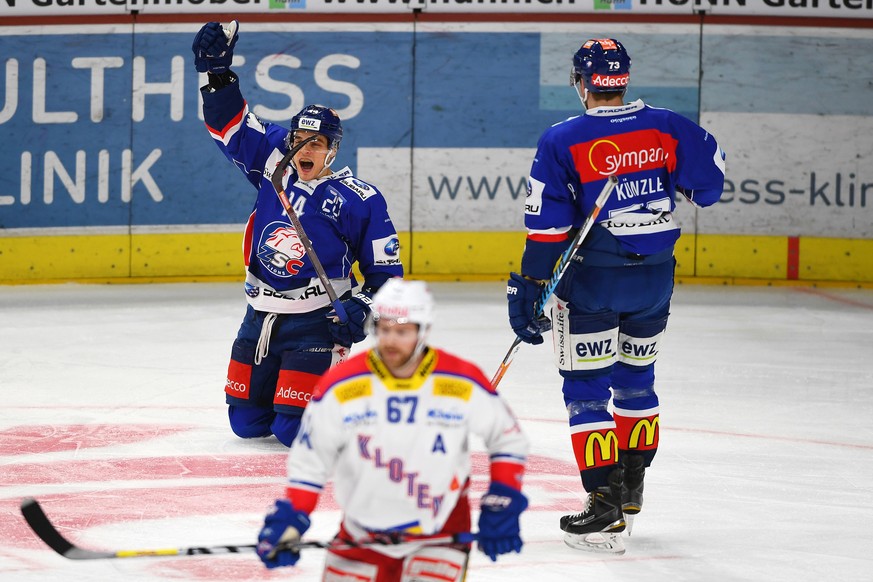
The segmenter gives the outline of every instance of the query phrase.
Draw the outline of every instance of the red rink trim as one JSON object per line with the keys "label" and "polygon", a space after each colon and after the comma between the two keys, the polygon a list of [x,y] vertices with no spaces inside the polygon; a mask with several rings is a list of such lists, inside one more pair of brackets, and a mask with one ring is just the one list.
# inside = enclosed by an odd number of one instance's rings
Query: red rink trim
{"label": "red rink trim", "polygon": [[[200,485],[126,489],[109,487],[96,491],[78,491],[71,493],[37,495],[39,502],[56,527],[73,542],[95,548],[111,546],[112,540],[100,540],[100,534],[88,531],[99,526],[126,523],[141,531],[146,527],[141,523],[153,520],[176,519],[197,522],[199,517],[210,517],[218,514],[250,514],[260,521],[267,512],[273,500],[283,497],[281,483],[265,483],[207,487]],[[16,517],[0,521],[0,533],[5,545],[50,551],[33,533],[20,515],[20,498],[0,500],[0,515]],[[170,536],[168,526],[156,523],[148,526],[149,534],[142,534],[141,547],[165,547],[194,541],[183,532]],[[328,485],[318,507],[318,511],[335,511],[339,509],[333,499],[332,486]],[[242,530],[239,541],[256,540],[259,523],[253,523],[251,530]],[[109,480],[119,475],[107,475]]]}
{"label": "red rink trim", "polygon": [[[253,543],[273,500],[282,497],[287,453],[283,449],[268,453],[174,455],[200,427],[172,425],[72,424],[68,425],[21,425],[0,431],[0,446],[6,451],[0,485],[8,488],[10,496],[0,500],[0,530],[7,564],[12,564],[11,577],[17,572],[43,574],[40,579],[57,579],[59,558],[36,537],[22,519],[19,508],[22,496],[35,495],[56,527],[73,542],[90,549],[161,548],[214,543]],[[223,555],[143,562],[136,576],[144,579],[223,580],[288,580],[289,571],[268,571],[251,555]],[[568,487],[565,477],[578,484],[575,465],[545,456],[530,456],[527,465],[528,483],[549,497],[529,509],[536,511],[560,511],[578,504],[582,494],[581,485]],[[472,455],[473,482],[470,503],[476,508],[488,485],[489,455],[476,451]],[[148,452],[155,456],[166,449],[167,456],[125,457],[122,445],[161,438]],[[213,540],[207,528],[224,517],[240,526],[226,538]],[[330,482],[326,485],[314,511],[338,512]],[[90,452],[92,459],[79,459],[78,454]],[[26,455],[27,462],[18,462],[14,455]],[[462,513],[468,515],[466,501]],[[469,530],[469,521],[461,529]]]}
{"label": "red rink trim", "polygon": [[[11,463],[7,460],[0,478],[0,486],[68,484],[77,483],[97,483],[108,480],[119,481],[149,481],[170,479],[247,478],[276,477],[275,491],[277,498],[283,492],[281,484],[286,474],[287,452],[278,452],[269,454],[201,455],[106,459],[102,460],[60,460],[43,463]],[[571,474],[578,472],[574,464],[546,457],[534,456],[528,459],[527,468],[528,475]],[[488,475],[510,486],[514,486],[512,477],[505,480],[490,472],[493,466],[485,453],[472,453],[472,474],[477,475]],[[525,472],[522,466],[505,463],[494,463],[508,468],[513,475]]]}
{"label": "red rink trim", "polygon": [[799,236],[788,236],[787,255],[787,269],[786,278],[789,280],[797,280],[799,277],[799,254],[800,256],[799,240]]}
{"label": "red rink trim", "polygon": [[[171,479],[242,478],[275,477],[280,484],[286,472],[287,453],[278,452],[271,454],[252,455],[178,456],[109,459],[103,460],[68,460],[37,463],[6,464],[0,477],[0,486],[25,485],[41,485],[92,482],[102,482],[108,479],[147,481]],[[277,496],[281,491],[281,487],[276,486]]]}
{"label": "red rink trim", "polygon": [[[72,424],[68,425],[33,425],[17,426],[0,431],[0,455],[36,454],[78,450],[88,448],[124,445],[173,435],[180,432],[191,430],[191,426],[165,425]],[[14,467],[4,466],[0,479],[0,483],[7,482],[9,473]]]}

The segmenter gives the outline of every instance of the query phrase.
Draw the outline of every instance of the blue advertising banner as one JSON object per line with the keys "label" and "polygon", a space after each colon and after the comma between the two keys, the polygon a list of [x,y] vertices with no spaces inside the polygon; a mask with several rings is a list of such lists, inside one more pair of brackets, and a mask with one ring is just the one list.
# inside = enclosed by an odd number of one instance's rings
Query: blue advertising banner
{"label": "blue advertising banner", "polygon": [[[0,95],[5,95],[5,106],[0,112],[0,126],[4,135],[0,165],[0,228],[240,223],[251,208],[253,190],[214,147],[201,118],[198,87],[206,81],[193,67],[190,44],[197,27],[187,31],[133,31],[128,28],[79,27],[74,34],[63,26],[49,34],[0,35],[0,52],[5,58],[5,75],[0,75]],[[234,66],[251,107],[264,119],[284,124],[307,103],[326,103],[339,110],[348,126],[341,162],[353,164],[358,145],[410,144],[412,59],[410,34],[353,32],[335,34],[273,31],[259,32],[243,30]]]}
{"label": "blue advertising banner", "polygon": [[[627,99],[675,110],[711,130],[728,155],[725,195],[716,212],[700,213],[685,207],[676,217],[686,234],[873,239],[873,112],[866,55],[873,53],[873,30],[862,28],[803,28],[716,25],[613,23],[247,23],[242,21],[233,64],[251,109],[264,120],[284,124],[307,103],[323,103],[339,111],[346,132],[335,169],[346,165],[384,192],[398,230],[404,233],[521,233],[527,175],[539,136],[549,126],[583,111],[569,80],[570,57],[586,38],[620,37],[634,59]],[[190,45],[200,23],[0,26],[0,238],[197,232],[238,234],[253,204],[254,189],[214,145],[201,118],[199,88],[207,80],[194,69]]]}
{"label": "blue advertising banner", "polygon": [[[130,26],[41,27],[0,35],[0,52],[5,58],[0,94],[5,96],[0,122],[5,137],[0,162],[0,229],[239,224],[249,212],[253,191],[216,150],[203,124],[198,89],[206,79],[194,70],[189,47],[196,25]],[[567,63],[554,55],[571,55],[579,37],[574,34],[459,32],[420,33],[384,31],[311,32],[244,23],[233,66],[251,108],[264,120],[284,124],[307,103],[324,103],[338,110],[347,130],[338,162],[356,167],[360,148],[532,148],[544,128],[579,111],[579,104],[567,82]],[[682,41],[684,57],[672,61],[688,74],[676,77],[671,87],[656,81],[658,75],[642,71],[635,88],[640,95],[672,104],[681,112],[695,119],[697,102],[695,40]],[[382,174],[409,170],[409,151],[368,170]],[[526,159],[511,180],[516,199],[530,161]],[[399,200],[410,196],[409,187],[401,184],[385,194]],[[656,42],[647,34],[634,39],[639,45]]]}

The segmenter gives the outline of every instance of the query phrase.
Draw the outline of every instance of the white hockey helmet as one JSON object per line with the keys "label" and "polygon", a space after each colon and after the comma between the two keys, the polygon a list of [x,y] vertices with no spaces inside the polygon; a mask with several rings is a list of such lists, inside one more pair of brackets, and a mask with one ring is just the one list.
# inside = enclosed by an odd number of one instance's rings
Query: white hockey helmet
{"label": "white hockey helmet", "polygon": [[425,282],[409,280],[396,277],[388,280],[377,292],[373,297],[371,309],[375,321],[382,319],[395,321],[399,323],[414,323],[429,328],[432,323],[434,302],[431,294]]}
{"label": "white hockey helmet", "polygon": [[373,328],[379,320],[393,321],[399,323],[412,323],[419,325],[419,331],[415,354],[420,353],[423,349],[433,321],[434,305],[433,298],[425,282],[402,279],[398,277],[389,279],[377,292],[372,299],[370,322]]}

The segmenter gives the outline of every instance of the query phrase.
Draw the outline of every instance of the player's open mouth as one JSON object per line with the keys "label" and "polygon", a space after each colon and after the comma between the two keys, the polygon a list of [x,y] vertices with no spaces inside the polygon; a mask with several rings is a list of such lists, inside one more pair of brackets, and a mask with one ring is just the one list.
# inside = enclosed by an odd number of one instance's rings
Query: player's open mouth
{"label": "player's open mouth", "polygon": [[314,162],[307,160],[300,160],[299,165],[300,169],[307,172],[312,170],[314,166]]}

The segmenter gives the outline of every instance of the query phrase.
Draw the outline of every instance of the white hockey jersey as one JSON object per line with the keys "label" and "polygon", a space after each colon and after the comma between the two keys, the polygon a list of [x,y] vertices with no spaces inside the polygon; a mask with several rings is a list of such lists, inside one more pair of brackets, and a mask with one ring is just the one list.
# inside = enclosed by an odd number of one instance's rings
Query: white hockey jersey
{"label": "white hockey jersey", "polygon": [[328,371],[319,383],[303,417],[300,433],[292,446],[288,461],[288,495],[295,507],[311,512],[329,477],[333,475],[334,496],[344,512],[343,527],[355,537],[378,531],[396,531],[426,535],[439,533],[455,507],[471,472],[468,437],[471,433],[482,437],[491,459],[491,477],[519,490],[529,443],[511,411],[476,365],[443,351],[431,347],[410,379],[398,379],[392,376],[373,350],[362,353]]}

